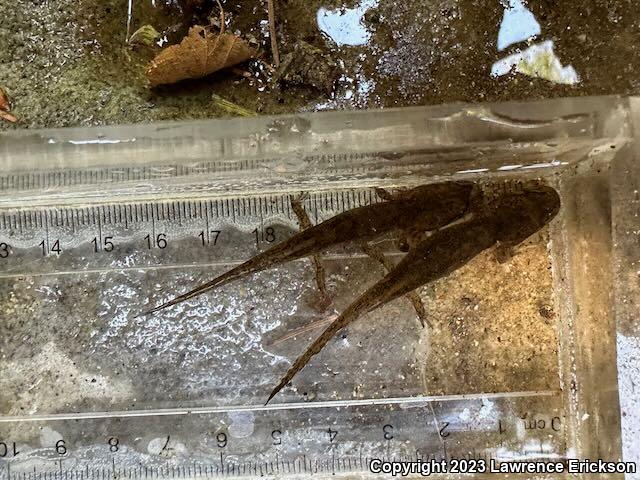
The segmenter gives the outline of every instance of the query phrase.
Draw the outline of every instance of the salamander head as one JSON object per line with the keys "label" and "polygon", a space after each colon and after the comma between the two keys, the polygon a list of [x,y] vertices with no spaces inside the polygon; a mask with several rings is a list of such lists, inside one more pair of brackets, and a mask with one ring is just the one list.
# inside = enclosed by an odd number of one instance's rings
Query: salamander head
{"label": "salamander head", "polygon": [[545,186],[533,186],[525,188],[520,192],[504,195],[497,199],[493,209],[493,217],[496,228],[496,239],[505,244],[514,246],[521,242],[540,229],[556,216],[560,208],[560,198],[555,189]]}

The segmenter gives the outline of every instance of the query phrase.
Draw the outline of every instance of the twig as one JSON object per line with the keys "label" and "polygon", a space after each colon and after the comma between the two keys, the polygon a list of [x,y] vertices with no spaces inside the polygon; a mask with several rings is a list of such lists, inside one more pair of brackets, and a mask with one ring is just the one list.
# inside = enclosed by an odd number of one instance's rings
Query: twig
{"label": "twig", "polygon": [[245,117],[256,116],[257,113],[227,100],[216,94],[212,94],[212,100],[214,105],[228,113],[233,115]]}
{"label": "twig", "polygon": [[267,0],[268,11],[269,27],[270,37],[271,43],[272,55],[275,67],[279,67],[280,59],[277,40],[276,35],[275,12],[273,0]]}
{"label": "twig", "polygon": [[226,23],[225,17],[224,10],[220,0],[216,0],[216,2],[220,10],[220,34],[223,34],[225,31],[225,21]]}
{"label": "twig", "polygon": [[126,27],[126,39],[125,39],[128,44],[130,37],[130,35],[131,24],[133,13],[133,0],[128,0],[127,18]]}

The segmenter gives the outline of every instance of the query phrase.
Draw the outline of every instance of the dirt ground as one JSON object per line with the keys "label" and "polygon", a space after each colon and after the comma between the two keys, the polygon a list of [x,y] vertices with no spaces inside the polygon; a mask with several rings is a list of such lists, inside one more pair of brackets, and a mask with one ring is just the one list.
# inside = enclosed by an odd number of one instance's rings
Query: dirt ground
{"label": "dirt ground", "polygon": [[[616,93],[637,94],[640,85],[634,73],[640,65],[638,47],[639,17],[631,2],[607,0],[561,2],[530,1],[526,6],[539,25],[540,33],[528,42],[553,41],[554,51],[562,65],[572,65],[580,81],[566,85],[513,72],[496,78],[490,74],[493,62],[528,46],[526,41],[517,42],[498,52],[499,29],[509,11],[508,2],[467,0],[393,2],[385,0],[363,2],[328,0],[276,0],[277,41],[281,56],[302,57],[296,47],[302,40],[318,51],[306,64],[328,62],[337,66],[337,80],[331,89],[315,88],[326,83],[325,68],[308,74],[305,82],[276,82],[264,65],[272,62],[266,4],[262,0],[223,1],[228,30],[261,47],[263,59],[240,65],[246,76],[227,70],[199,79],[153,89],[148,88],[144,69],[161,47],[130,47],[126,37],[143,25],[153,25],[171,44],[179,41],[193,23],[205,24],[219,13],[211,0],[182,0],[178,2],[142,0],[56,0],[0,1],[0,82],[13,100],[13,112],[20,120],[18,124],[0,123],[0,129],[136,123],[161,120],[203,118],[230,115],[211,96],[216,95],[256,113],[271,114],[307,110],[380,107]],[[318,23],[341,14],[345,23],[360,4],[360,15],[335,34],[321,31]],[[350,44],[339,43],[345,29],[361,36]]]}

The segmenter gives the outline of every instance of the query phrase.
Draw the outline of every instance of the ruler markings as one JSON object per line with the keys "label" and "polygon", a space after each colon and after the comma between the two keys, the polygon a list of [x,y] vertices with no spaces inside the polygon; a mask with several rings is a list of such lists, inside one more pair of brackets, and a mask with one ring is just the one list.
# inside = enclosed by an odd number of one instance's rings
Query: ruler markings
{"label": "ruler markings", "polygon": [[88,211],[90,221],[90,225],[97,225],[97,221],[95,208],[94,207],[90,207]]}
{"label": "ruler markings", "polygon": [[[210,229],[209,210],[209,202],[205,202],[204,205],[205,208],[204,213],[205,226],[206,232],[207,244],[211,243],[210,242],[210,235],[211,227]],[[202,202],[200,202],[200,215],[202,215]]]}
{"label": "ruler markings", "polygon": [[[219,220],[229,219],[245,228],[254,220],[264,230],[266,219],[276,216],[292,219],[293,215],[288,194],[265,195],[240,199],[218,198],[194,200],[170,199],[159,201],[107,203],[103,204],[55,207],[38,207],[0,210],[0,239],[7,231],[11,236],[17,229],[22,237],[19,242],[45,241],[44,249],[45,255],[51,253],[52,241],[66,241],[66,234],[63,239],[56,236],[60,228],[70,228],[75,240],[72,248],[63,251],[60,255],[51,257],[52,261],[33,265],[28,273],[36,275],[45,274],[67,275],[77,272],[78,268],[67,268],[67,260],[57,263],[57,256],[66,259],[74,258],[78,240],[87,243],[98,233],[101,249],[106,235],[116,235],[116,252],[112,255],[79,257],[84,263],[79,267],[84,273],[108,271],[118,258],[114,255],[127,250],[118,247],[137,241],[138,232],[129,230],[133,225],[140,225],[145,236],[144,225],[150,223],[151,235],[150,242],[152,247],[157,248],[159,221],[164,222],[190,218],[202,221],[202,225],[207,231],[207,239],[211,241],[211,228],[220,229]],[[350,190],[339,193],[318,192],[307,195],[305,206],[317,223],[325,216],[322,212],[327,212],[330,216],[352,206],[360,206],[371,194],[366,192],[359,195]],[[119,269],[174,268],[187,265],[193,267],[194,263],[187,263],[172,252],[169,256],[145,256],[135,261],[135,265],[117,265]],[[30,259],[30,246],[24,248],[9,269],[0,274],[4,278],[19,276],[21,265]],[[126,230],[117,232],[108,231],[107,226],[123,225]],[[182,230],[178,233],[186,238],[193,233]],[[229,262],[217,261],[209,264],[203,259],[206,264],[228,265]],[[202,227],[188,226],[194,229],[196,236]],[[78,255],[85,256],[87,251],[79,251]],[[247,216],[240,220],[239,215]]]}
{"label": "ruler markings", "polygon": [[66,224],[71,226],[72,231],[72,235],[76,233],[76,227],[75,222],[73,216],[73,211],[68,211],[70,210],[66,209],[64,211],[65,216]]}
{"label": "ruler markings", "polygon": [[91,220],[90,213],[90,209],[88,208],[81,208],[83,209],[79,209],[79,211],[81,215],[81,222],[83,226],[86,226],[90,224],[90,218]]}
{"label": "ruler markings", "polygon": [[134,217],[135,218],[137,218],[137,213],[135,210],[135,206],[130,204],[125,207],[127,217],[127,229],[128,227],[128,223],[135,223]]}
{"label": "ruler markings", "polygon": [[215,215],[216,219],[221,217],[220,206],[220,201],[216,199],[217,200],[209,200],[208,202],[210,209],[211,213],[213,210],[214,205],[215,207]]}
{"label": "ruler markings", "polygon": [[286,210],[286,214],[287,218],[291,221],[292,219],[292,215],[291,202],[289,201],[287,202],[283,202]]}
{"label": "ruler markings", "polygon": [[44,249],[47,250],[43,253],[48,253],[49,251],[49,211],[46,211],[44,215],[44,224],[45,238],[45,242]]}
{"label": "ruler markings", "polygon": [[[87,478],[113,478],[117,476],[126,476],[130,478],[147,478],[150,471],[153,478],[191,478],[195,475],[202,477],[204,468],[204,477],[216,476],[231,477],[253,471],[257,475],[270,475],[279,474],[281,470],[287,473],[298,473],[302,471],[316,473],[338,473],[359,471],[365,471],[364,466],[368,467],[374,457],[389,460],[425,460],[431,458],[438,459],[432,452],[424,458],[418,449],[413,456],[388,452],[373,457],[364,455],[360,444],[358,456],[337,454],[334,449],[330,457],[319,453],[320,457],[304,454],[293,453],[291,457],[282,460],[277,450],[272,457],[262,458],[258,461],[224,461],[221,452],[221,463],[213,465],[194,462],[188,465],[167,465],[156,467],[137,466],[133,467],[117,466],[113,458],[111,470],[102,468],[89,470],[88,465],[83,469],[63,469],[59,461],[60,471],[38,471],[35,466],[32,473],[21,472],[22,478],[65,478],[84,477],[86,472]],[[458,451],[453,457],[463,459],[486,459],[496,458],[494,449],[500,445],[488,446],[479,451],[474,445],[469,451],[458,443]],[[552,451],[544,451],[541,446],[540,450],[525,450],[526,454],[554,455]],[[12,480],[20,478],[20,474],[12,476],[9,470],[8,462],[6,478]],[[449,458],[449,453],[445,452],[445,458]]]}
{"label": "ruler markings", "polygon": [[[321,220],[320,212],[321,206],[321,201],[319,204],[318,199],[318,195],[314,193],[312,197],[313,201],[313,209],[315,212],[315,222],[320,224]],[[311,205],[311,198],[310,200],[309,199]]]}
{"label": "ruler markings", "polygon": [[[99,215],[102,225],[128,223],[138,223],[156,221],[179,221],[189,218],[203,218],[202,200],[197,202],[176,200],[155,203],[145,202],[141,203],[101,205],[86,207],[37,207],[33,209],[9,209],[2,212],[0,225],[6,230],[13,228],[21,229],[47,226],[59,228],[81,225],[97,225]],[[289,216],[290,210],[288,197],[282,196],[271,199],[264,198],[252,199],[249,204],[245,199],[240,201],[218,200],[218,199],[206,201],[210,207],[209,215],[219,217],[233,217],[236,221],[238,215],[243,217],[280,215]],[[330,194],[322,196],[320,202],[324,201],[326,209],[339,212],[365,203],[368,199],[364,198],[353,199],[343,193],[340,197]],[[304,202],[310,211],[321,211],[317,196],[312,196]],[[46,221],[42,221],[42,216],[46,216]]]}
{"label": "ruler markings", "polygon": [[333,475],[337,474],[336,473],[336,469],[335,452],[335,448],[332,448],[331,468],[332,474]]}
{"label": "ruler markings", "polygon": [[96,251],[98,248],[102,248],[103,242],[102,226],[102,222],[100,220],[101,217],[99,213],[98,216],[98,225],[97,223],[98,231],[98,245],[96,245]]}
{"label": "ruler markings", "polygon": [[149,205],[147,202],[146,207],[147,219],[150,219],[151,225],[151,234],[150,245],[154,247],[158,246],[157,245],[156,240],[156,218],[154,212],[153,204]]}

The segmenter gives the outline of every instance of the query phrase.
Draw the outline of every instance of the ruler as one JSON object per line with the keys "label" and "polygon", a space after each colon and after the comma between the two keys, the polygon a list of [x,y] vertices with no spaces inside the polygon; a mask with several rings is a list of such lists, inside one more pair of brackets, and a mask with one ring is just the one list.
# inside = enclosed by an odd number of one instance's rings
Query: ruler
{"label": "ruler", "polygon": [[[306,158],[308,165],[342,166],[324,169],[322,177],[286,167],[285,175],[277,169],[279,159],[147,164],[143,167],[91,165],[16,171],[0,176],[0,295],[4,330],[0,344],[0,480],[136,479],[330,475],[369,477],[371,460],[488,459],[559,459],[566,457],[565,402],[559,387],[484,391],[463,391],[464,380],[451,378],[451,391],[426,392],[420,354],[429,333],[420,329],[410,303],[399,301],[368,318],[368,322],[336,339],[274,404],[263,405],[266,395],[286,366],[355,295],[385,272],[356,247],[333,249],[322,257],[334,306],[328,312],[318,309],[313,267],[306,259],[290,263],[148,318],[138,317],[139,312],[220,272],[285,239],[300,229],[290,201],[305,192],[301,202],[314,224],[346,210],[381,201],[373,187],[409,187],[432,178],[401,162],[397,168],[376,154],[327,155]],[[373,178],[367,178],[367,161],[384,163]],[[395,255],[390,237],[378,245],[386,253]],[[480,378],[487,374],[479,367],[472,373]]]}
{"label": "ruler", "polygon": [[[322,473],[327,474],[366,474],[373,459],[419,461],[457,458],[490,460],[537,459],[554,458],[562,452],[562,418],[530,410],[536,402],[548,411],[550,405],[558,405],[558,398],[549,392],[517,392],[506,395],[467,395],[340,402],[301,403],[270,407],[242,407],[173,409],[139,412],[117,412],[35,417],[25,422],[2,419],[3,432],[37,430],[48,440],[35,448],[21,441],[4,441],[0,444],[5,478],[210,478]],[[509,411],[515,408],[522,412],[524,418],[514,418]]]}
{"label": "ruler", "polygon": [[[29,374],[35,376],[80,375],[81,386],[68,381],[56,395],[74,397],[77,403],[53,402],[48,413],[20,414],[36,402],[47,408],[42,395],[26,395],[24,405],[18,400],[0,420],[1,478],[204,478],[279,475],[366,473],[372,459],[523,458],[551,458],[563,456],[563,411],[561,395],[553,391],[536,391],[430,396],[419,395],[415,384],[397,384],[392,398],[325,400],[260,406],[258,394],[246,406],[247,390],[273,381],[272,354],[252,362],[269,372],[243,372],[242,366],[224,367],[224,358],[204,356],[198,361],[177,360],[192,334],[180,342],[149,341],[148,353],[132,353],[136,342],[107,340],[119,336],[117,321],[139,323],[132,331],[120,330],[124,337],[155,334],[131,316],[166,293],[166,281],[185,287],[197,277],[184,272],[227,268],[297,230],[287,194],[235,198],[111,203],[77,206],[6,209],[0,212],[0,243],[3,290],[11,292],[17,282],[37,297],[37,317],[17,314],[29,324],[7,338],[11,342],[54,319],[62,330],[54,335],[62,348],[49,341]],[[121,383],[110,379],[128,375],[124,366],[105,375],[95,358],[86,370],[69,365],[69,359],[122,355],[135,370],[144,357],[151,365],[158,356],[168,355],[168,360],[158,360],[159,369],[179,365],[199,371],[193,380],[207,381],[201,370],[215,364],[226,382],[236,377],[228,368],[237,368],[245,394],[234,400],[231,385],[204,389],[213,397],[191,400],[172,390],[182,382],[167,385],[174,398],[152,396],[141,402],[128,398]],[[377,201],[371,189],[310,194],[303,203],[315,222],[344,210]],[[93,393],[91,381],[121,394],[114,410],[107,409],[109,392]],[[279,285],[301,275],[305,261],[278,273]],[[366,263],[353,252],[335,252],[326,262],[358,261]],[[70,357],[59,349],[71,349],[77,337],[90,352]],[[159,287],[145,297],[143,284],[150,274]],[[228,350],[236,355],[251,342],[247,339]],[[143,367],[155,381],[164,381],[153,368]],[[292,308],[292,299],[285,298],[275,307]],[[36,359],[43,343],[28,348]],[[87,320],[93,332],[77,334]],[[55,360],[63,362],[59,369],[44,363]],[[169,313],[170,323],[175,323],[184,310],[179,314]],[[86,290],[66,297],[65,290]],[[12,388],[30,388],[14,380]],[[306,290],[314,289],[310,278],[306,278]],[[257,334],[247,326],[241,335]],[[305,314],[304,321],[313,323],[313,315]],[[266,303],[271,292],[259,294]],[[77,308],[83,310],[79,316],[70,313]],[[11,391],[19,399],[24,391]],[[269,274],[260,275],[263,286]],[[44,380],[50,389],[56,381]],[[4,350],[19,351],[6,344]],[[169,334],[161,327],[161,338]],[[91,406],[91,395],[99,397]]]}
{"label": "ruler", "polygon": [[[189,200],[171,200],[101,204],[85,206],[45,207],[35,209],[13,208],[0,210],[0,255],[3,260],[3,275],[62,272],[76,269],[93,270],[127,267],[136,268],[240,261],[292,233],[295,221],[290,204],[290,195],[277,195]],[[303,203],[313,219],[322,219],[341,211],[377,201],[374,192],[369,191],[346,191],[312,194]]]}

